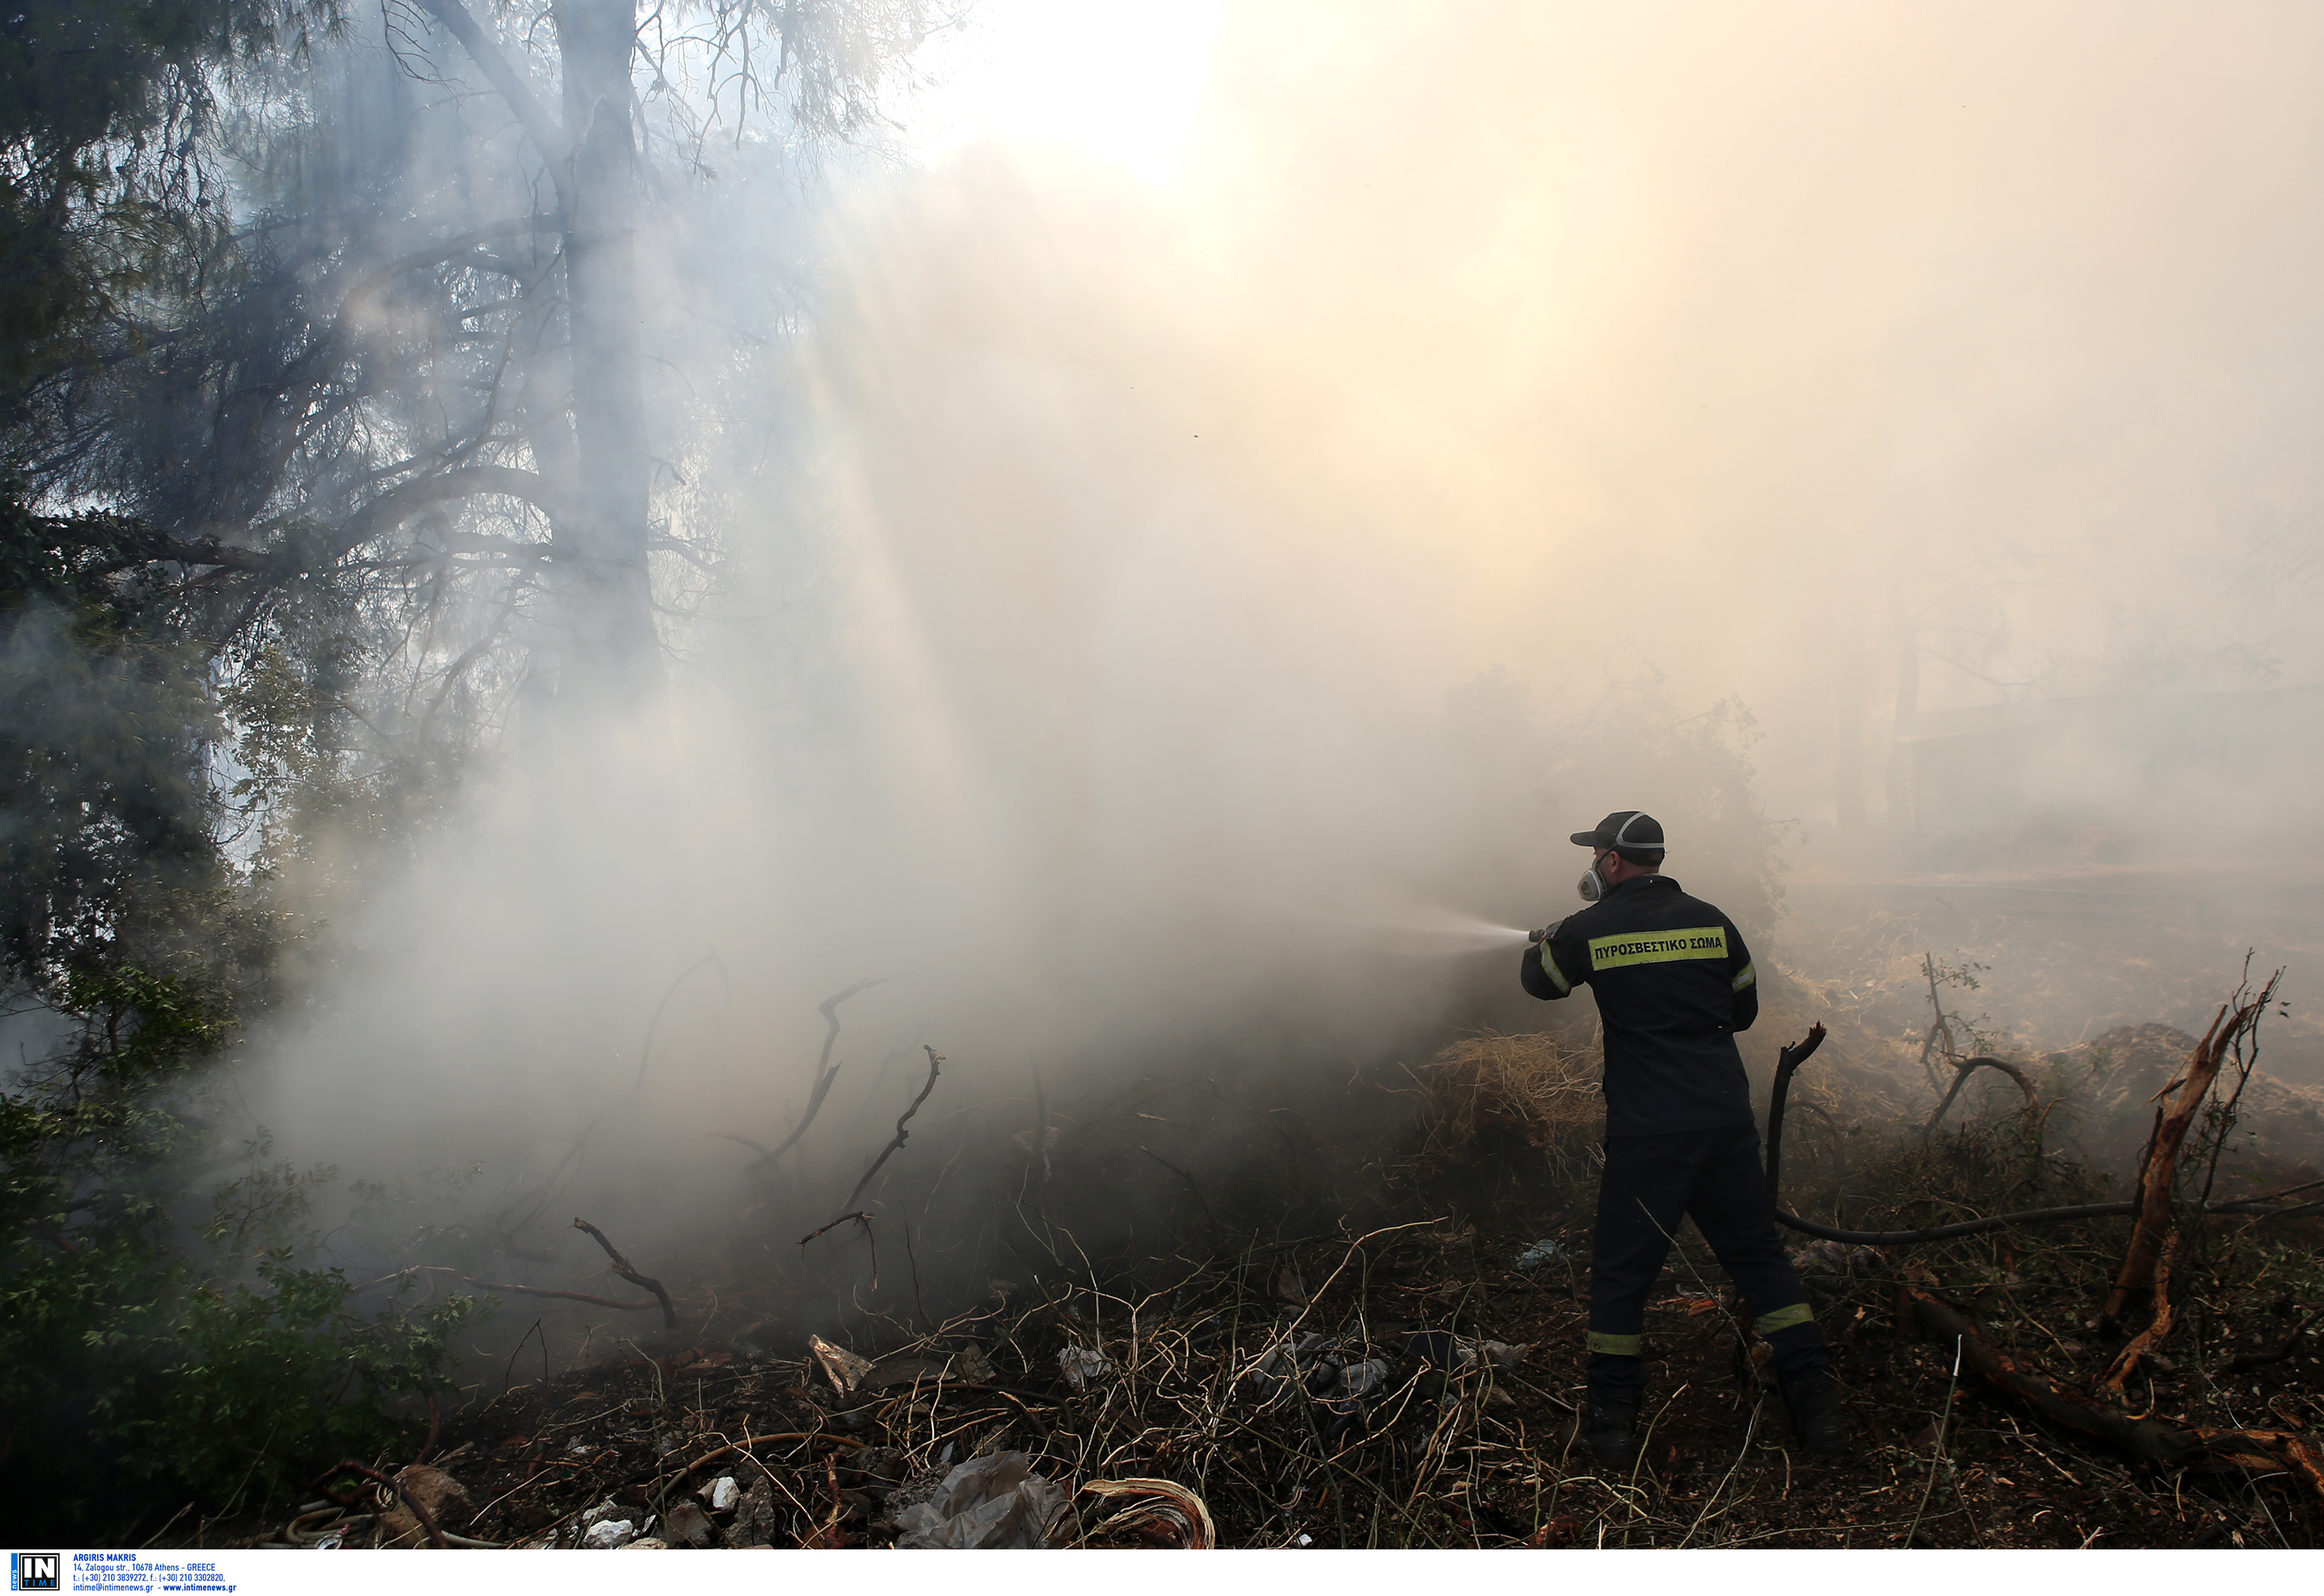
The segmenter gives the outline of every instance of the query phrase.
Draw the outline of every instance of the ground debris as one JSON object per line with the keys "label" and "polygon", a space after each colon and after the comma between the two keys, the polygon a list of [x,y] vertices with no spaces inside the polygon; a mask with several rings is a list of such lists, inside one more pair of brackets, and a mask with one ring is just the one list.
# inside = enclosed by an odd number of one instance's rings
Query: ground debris
{"label": "ground debris", "polygon": [[1030,1549],[1047,1545],[1052,1526],[1066,1508],[1067,1493],[1053,1481],[1031,1471],[1031,1461],[1021,1452],[998,1452],[952,1468],[936,1490],[895,1515],[899,1549]]}
{"label": "ground debris", "polygon": [[809,1335],[808,1345],[816,1363],[842,1395],[851,1394],[874,1367],[872,1361],[813,1335]]}
{"label": "ground debris", "polygon": [[[2167,1274],[2158,1268],[2151,1315],[2094,1322],[2124,1258],[2130,1221],[2102,1217],[1891,1248],[1808,1241],[1792,1254],[1833,1349],[1854,1453],[1823,1461],[1795,1446],[1752,1320],[1697,1237],[1683,1232],[1647,1310],[1649,1403],[1635,1467],[1609,1479],[1573,1442],[1583,1392],[1592,1119],[1572,1093],[1567,1050],[1506,1037],[1451,1058],[1418,1123],[1428,1157],[1357,1148],[1319,1214],[1262,1232],[1252,1204],[1201,1159],[1171,1144],[1166,1230],[1093,1258],[1033,1232],[957,1262],[945,1302],[911,1296],[914,1232],[896,1204],[879,1221],[908,1287],[815,1307],[760,1288],[723,1340],[705,1323],[592,1367],[501,1388],[447,1415],[438,1468],[456,1471],[472,1505],[450,1544],[664,1549],[1010,1545],[1066,1547],[2316,1545],[2324,1536],[2314,1436],[2323,1432],[2324,1218],[2291,1200],[2265,1215],[2203,1213],[2196,1204],[2219,1134],[2190,1121]],[[1966,1087],[1937,1130],[1923,1135],[1932,1095],[1881,1119],[1821,1081],[1799,1096],[1786,1201],[1834,1226],[1908,1230],[2112,1195],[2106,1174],[2036,1141],[2018,1093]],[[268,1527],[269,1545],[410,1545],[392,1508],[370,1483]],[[1026,1203],[1095,1170],[1091,1112],[1018,1153]],[[1175,1085],[1131,1100],[1115,1140],[1128,1161],[1161,1124],[1206,1127]],[[1218,1118],[1298,1159],[1314,1145],[1279,1112],[1219,1100]],[[2313,1169],[2220,1165],[2221,1189],[2300,1192]],[[2056,1410],[1987,1377],[1997,1358],[2041,1380]],[[685,1300],[733,1300],[748,1284],[695,1278]]]}

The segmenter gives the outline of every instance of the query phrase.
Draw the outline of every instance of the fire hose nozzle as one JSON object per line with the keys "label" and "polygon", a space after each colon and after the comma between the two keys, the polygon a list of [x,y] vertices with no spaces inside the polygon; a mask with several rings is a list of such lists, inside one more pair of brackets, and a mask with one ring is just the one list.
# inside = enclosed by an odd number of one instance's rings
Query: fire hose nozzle
{"label": "fire hose nozzle", "polygon": [[1548,938],[1550,933],[1548,927],[1528,931],[1526,938],[1529,944],[1541,944]]}

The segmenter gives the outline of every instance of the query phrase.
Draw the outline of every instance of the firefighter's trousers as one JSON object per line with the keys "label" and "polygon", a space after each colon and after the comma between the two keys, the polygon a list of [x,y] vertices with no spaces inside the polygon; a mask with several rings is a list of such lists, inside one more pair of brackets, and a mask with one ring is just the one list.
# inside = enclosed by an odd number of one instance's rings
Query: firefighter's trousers
{"label": "firefighter's trousers", "polygon": [[1755,1326],[1770,1345],[1778,1379],[1786,1390],[1827,1373],[1826,1344],[1778,1235],[1753,1126],[1746,1122],[1711,1130],[1608,1138],[1596,1219],[1590,1316],[1588,1380],[1593,1394],[1634,1400],[1643,1388],[1642,1342],[1646,1308],[1683,1214],[1690,1216],[1757,1318]]}

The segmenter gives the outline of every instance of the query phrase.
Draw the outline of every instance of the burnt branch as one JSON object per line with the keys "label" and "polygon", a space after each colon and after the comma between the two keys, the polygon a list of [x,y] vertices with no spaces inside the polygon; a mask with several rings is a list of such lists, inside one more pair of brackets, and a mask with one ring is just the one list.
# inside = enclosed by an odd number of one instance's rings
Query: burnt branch
{"label": "burnt branch", "polygon": [[[733,1132],[713,1131],[703,1133],[707,1136],[734,1141],[761,1155],[758,1163],[762,1164],[771,1157],[766,1147],[752,1139]],[[755,1163],[752,1167],[759,1167]]]}
{"label": "burnt branch", "polygon": [[844,1213],[802,1237],[798,1244],[802,1249],[824,1234],[842,1224],[853,1222],[861,1223],[870,1246],[872,1270],[871,1288],[875,1296],[880,1289],[875,1232],[873,1229],[873,1215],[866,1211]]}
{"label": "burnt branch", "polygon": [[[2153,1139],[2152,1149],[2142,1168],[2136,1202],[2137,1220],[2115,1282],[2098,1317],[2103,1322],[2115,1321],[2132,1302],[2147,1295],[2153,1287],[2164,1237],[2172,1223],[2172,1201],[2181,1147],[2231,1048],[2238,1043],[2273,1000],[2277,982],[2273,978],[2259,993],[2238,1005],[2222,1004],[2209,1029],[2190,1056],[2176,1093]],[[2172,1091],[2167,1084],[2157,1099]]]}
{"label": "burnt branch", "polygon": [[570,509],[562,493],[546,478],[534,472],[492,465],[477,465],[408,481],[384,492],[340,525],[327,542],[330,558],[339,558],[433,504],[492,494],[525,500],[548,515],[553,525],[565,525],[572,520]]}
{"label": "burnt branch", "polygon": [[60,546],[102,551],[97,568],[110,572],[146,564],[171,563],[191,567],[215,567],[244,572],[269,572],[281,565],[281,557],[270,551],[226,544],[215,537],[188,537],[127,518],[107,515],[85,515],[68,518],[42,518],[41,529],[43,539]]}
{"label": "burnt branch", "polygon": [[842,1066],[830,1064],[831,1055],[841,1028],[836,1010],[838,1005],[869,988],[896,978],[892,976],[863,979],[817,1004],[817,1010],[825,1018],[828,1029],[816,1067],[816,1076],[808,1102],[799,1124],[785,1140],[749,1167],[753,1170],[769,1165],[798,1142],[813,1123]]}
{"label": "burnt branch", "polygon": [[[1821,1043],[1825,1029],[1819,1022],[1801,1042],[1780,1050],[1769,1112],[1766,1169],[1770,1196],[1776,1199],[1775,1218],[1783,1226],[1807,1235],[1851,1244],[1888,1247],[1953,1239],[2013,1226],[2130,1215],[2141,1211],[2142,1202],[2135,1200],[2009,1213],[1931,1228],[1873,1232],[1846,1229],[1807,1220],[1781,1208],[1779,1182],[1782,1133],[1791,1076]],[[2279,1209],[2276,1201],[2323,1183],[2311,1183],[2258,1198],[2200,1205],[2205,1213],[2246,1213],[2267,1219],[2303,1212],[2306,1208]]]}
{"label": "burnt branch", "polygon": [[614,1272],[633,1284],[649,1290],[659,1300],[664,1314],[666,1328],[675,1328],[677,1322],[677,1315],[669,1293],[659,1282],[636,1270],[597,1227],[576,1216],[573,1222],[574,1228],[584,1231],[595,1240],[610,1259]]}
{"label": "burnt branch", "polygon": [[1828,1034],[1825,1027],[1818,1020],[1800,1042],[1780,1048],[1773,1084],[1768,1119],[1765,1176],[1771,1198],[1779,1192],[1782,1130],[1792,1076],[1819,1048]]}
{"label": "burnt branch", "polygon": [[1971,1075],[1978,1068],[1989,1068],[2007,1075],[2015,1083],[2024,1098],[2029,1117],[2039,1112],[2038,1094],[2031,1080],[2021,1067],[1998,1058],[1980,1056],[1956,1063],[1954,1080],[1923,1126],[1922,1133],[1924,1138],[1932,1134],[1951,1105]]}
{"label": "burnt branch", "polygon": [[2141,1461],[2177,1469],[2209,1462],[2294,1474],[2324,1502],[2324,1467],[2313,1441],[2289,1432],[2188,1428],[2151,1418],[2133,1418],[2116,1408],[2089,1399],[2003,1350],[1977,1321],[1923,1287],[1906,1286],[1900,1295],[1914,1323],[1935,1340],[1955,1342],[1965,1362],[1987,1385],[2025,1406],[2039,1416]]}
{"label": "burnt branch", "polygon": [[2174,1326],[2176,1307],[2170,1293],[2172,1270],[2179,1256],[2185,1232],[2174,1230],[2164,1242],[2153,1276],[2153,1289],[2154,1314],[2149,1325],[2123,1348],[2101,1384],[2101,1391],[2118,1398],[2123,1395],[2125,1384],[2138,1364],[2170,1335]]}
{"label": "burnt branch", "polygon": [[923,1046],[930,1060],[929,1075],[919,1093],[898,1120],[893,1138],[864,1174],[844,1205],[852,1208],[890,1157],[905,1144],[908,1135],[905,1125],[918,1112],[933,1090],[938,1077],[940,1065],[945,1057],[931,1047]]}
{"label": "burnt branch", "polygon": [[574,1301],[623,1311],[643,1310],[658,1305],[655,1298],[624,1301],[595,1295],[478,1280],[463,1275],[463,1281],[480,1289]]}

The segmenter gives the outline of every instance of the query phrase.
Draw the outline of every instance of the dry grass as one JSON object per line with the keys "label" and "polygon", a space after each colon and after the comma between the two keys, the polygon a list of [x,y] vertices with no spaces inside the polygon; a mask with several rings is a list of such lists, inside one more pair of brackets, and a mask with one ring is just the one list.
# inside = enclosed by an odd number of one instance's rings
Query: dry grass
{"label": "dry grass", "polygon": [[1600,1139],[1605,1114],[1596,1051],[1551,1033],[1507,1035],[1488,1029],[1450,1044],[1424,1065],[1419,1076],[1427,1094],[1419,1121],[1421,1162],[1437,1167],[1459,1161],[1497,1131],[1517,1130],[1560,1171]]}

